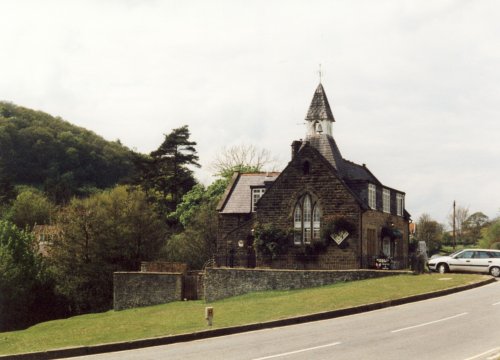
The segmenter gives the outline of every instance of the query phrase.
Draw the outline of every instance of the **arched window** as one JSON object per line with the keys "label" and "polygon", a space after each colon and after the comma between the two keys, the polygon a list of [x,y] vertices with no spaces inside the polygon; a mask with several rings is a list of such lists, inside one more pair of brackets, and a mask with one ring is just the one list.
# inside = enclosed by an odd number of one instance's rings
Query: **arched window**
{"label": "arched window", "polygon": [[305,243],[307,244],[311,242],[311,228],[312,222],[311,224],[312,214],[311,203],[311,199],[309,195],[304,196],[303,207],[303,222],[304,234],[303,238]]}
{"label": "arched window", "polygon": [[301,244],[302,240],[302,211],[301,207],[299,203],[297,203],[294,210],[294,243],[297,244]]}
{"label": "arched window", "polygon": [[313,240],[315,241],[320,240],[320,226],[321,210],[318,203],[314,206],[313,215],[313,222],[312,220],[313,228]]}
{"label": "arched window", "polygon": [[300,245],[301,244],[309,244],[313,240],[320,240],[321,212],[321,208],[317,202],[313,204],[311,196],[307,194],[300,199],[295,206],[293,215],[294,227],[294,244]]}

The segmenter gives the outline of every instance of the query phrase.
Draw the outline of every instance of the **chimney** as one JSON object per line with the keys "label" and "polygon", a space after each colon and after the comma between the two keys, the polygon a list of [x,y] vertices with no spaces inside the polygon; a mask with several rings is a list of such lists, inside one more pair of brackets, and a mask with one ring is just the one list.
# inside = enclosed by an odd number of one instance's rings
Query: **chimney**
{"label": "chimney", "polygon": [[299,150],[302,144],[302,141],[300,140],[297,140],[293,141],[291,146],[292,148],[292,160],[295,157]]}

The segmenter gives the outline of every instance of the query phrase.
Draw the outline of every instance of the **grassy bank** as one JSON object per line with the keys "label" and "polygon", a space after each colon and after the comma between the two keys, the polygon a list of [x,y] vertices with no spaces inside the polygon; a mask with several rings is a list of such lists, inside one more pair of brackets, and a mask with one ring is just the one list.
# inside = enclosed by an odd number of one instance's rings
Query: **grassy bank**
{"label": "grassy bank", "polygon": [[[405,275],[337,284],[319,288],[289,291],[275,291],[252,293],[215,302],[210,304],[214,309],[214,328],[224,327],[272,320],[394,299],[472,283],[485,278],[479,275],[457,274],[433,275]],[[207,329],[204,317],[204,309],[207,304],[202,301],[187,301],[117,312],[111,311],[104,313],[84,315],[63,320],[59,320],[42,323],[21,331],[0,333],[0,354],[9,354],[38,351],[67,347],[115,342],[192,332]]]}

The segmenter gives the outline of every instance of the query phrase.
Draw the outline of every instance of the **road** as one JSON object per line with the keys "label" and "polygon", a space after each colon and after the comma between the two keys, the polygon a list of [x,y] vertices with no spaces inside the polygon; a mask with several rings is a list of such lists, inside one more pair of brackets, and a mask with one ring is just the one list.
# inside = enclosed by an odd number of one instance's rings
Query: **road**
{"label": "road", "polygon": [[[459,359],[468,360],[500,358],[500,280],[490,285],[447,296],[346,317],[251,332],[190,342],[135,350],[82,357],[73,359],[98,360],[174,359],[190,360],[233,359],[252,360],[333,359],[337,360],[348,359]],[[446,281],[446,276],[441,276],[442,281]]]}

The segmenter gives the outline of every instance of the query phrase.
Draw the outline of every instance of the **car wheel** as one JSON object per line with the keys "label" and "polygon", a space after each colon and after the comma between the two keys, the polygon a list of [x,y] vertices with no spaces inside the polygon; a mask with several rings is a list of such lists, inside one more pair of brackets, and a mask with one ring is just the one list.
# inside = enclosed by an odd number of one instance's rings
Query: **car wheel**
{"label": "car wheel", "polygon": [[500,268],[498,267],[491,267],[489,272],[490,272],[491,275],[495,277],[499,277],[500,275]]}
{"label": "car wheel", "polygon": [[448,266],[445,264],[439,264],[437,267],[437,269],[440,274],[444,274],[448,272]]}

